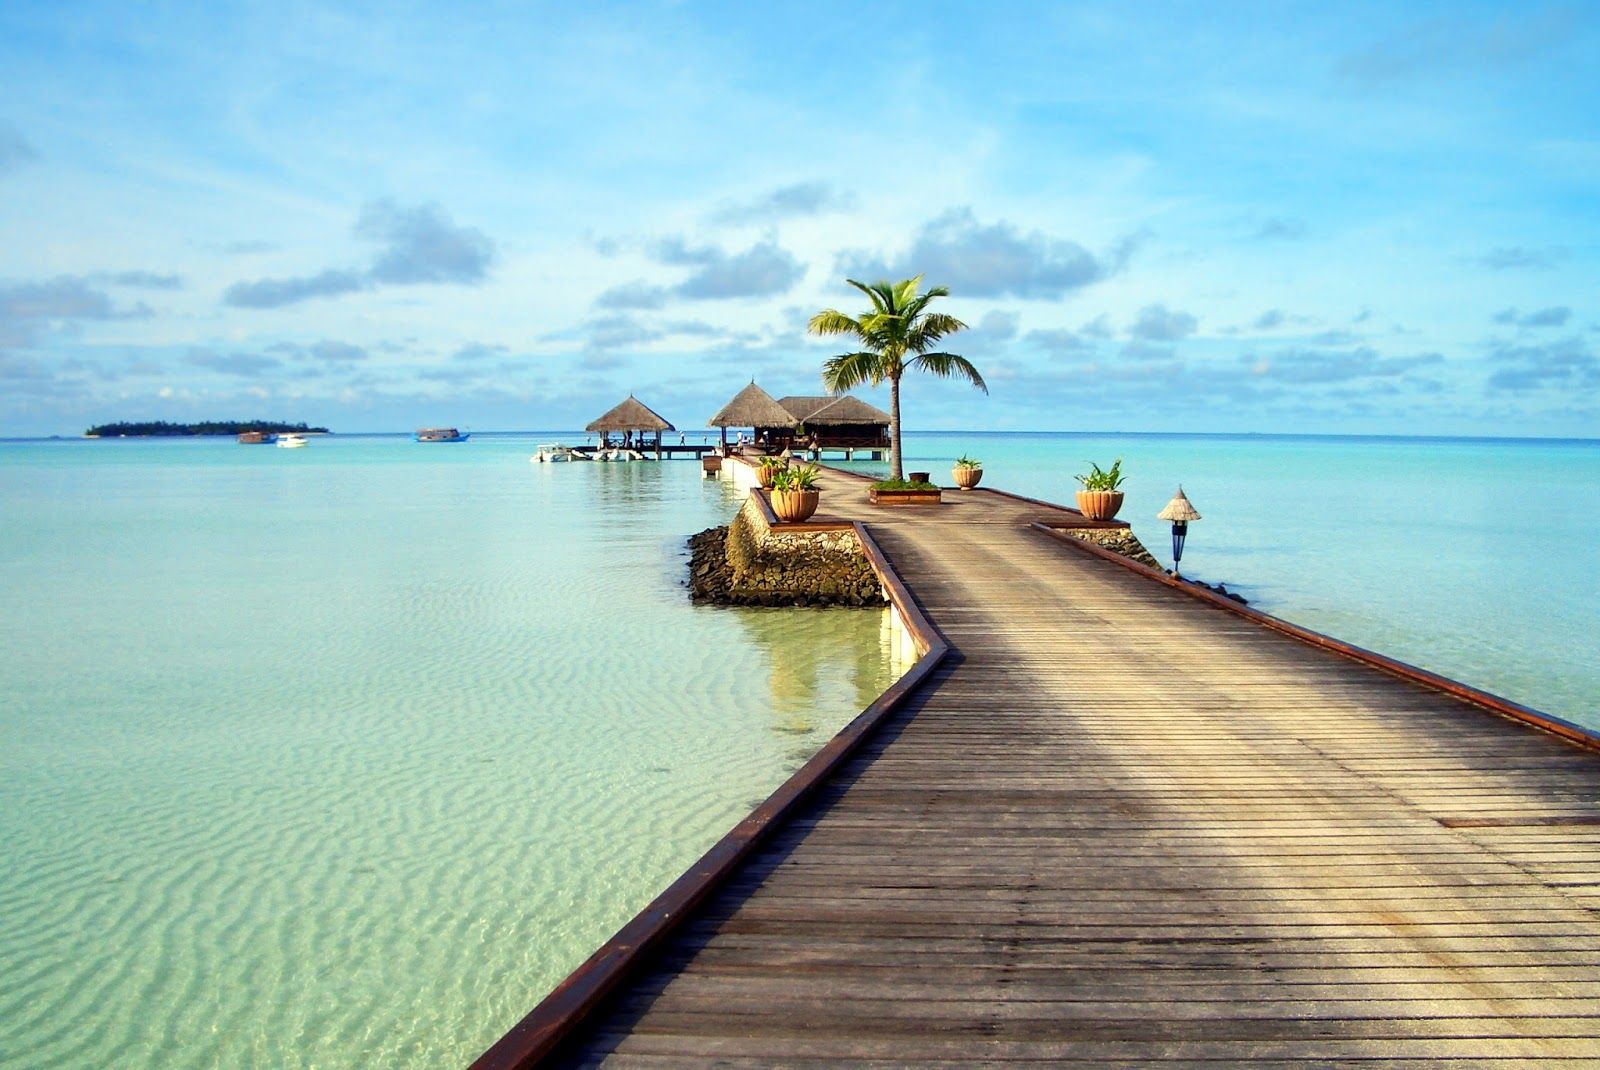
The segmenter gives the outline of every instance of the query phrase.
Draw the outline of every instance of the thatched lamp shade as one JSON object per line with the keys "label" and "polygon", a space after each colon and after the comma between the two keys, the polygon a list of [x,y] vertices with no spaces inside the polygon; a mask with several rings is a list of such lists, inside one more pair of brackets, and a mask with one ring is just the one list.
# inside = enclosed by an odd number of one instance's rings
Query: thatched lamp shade
{"label": "thatched lamp shade", "polygon": [[1173,574],[1178,575],[1189,521],[1200,520],[1201,516],[1187,498],[1180,485],[1174,497],[1156,517],[1172,523]]}
{"label": "thatched lamp shade", "polygon": [[1184,493],[1180,485],[1172,500],[1157,514],[1157,518],[1165,521],[1186,523],[1192,521],[1196,521],[1202,518]]}

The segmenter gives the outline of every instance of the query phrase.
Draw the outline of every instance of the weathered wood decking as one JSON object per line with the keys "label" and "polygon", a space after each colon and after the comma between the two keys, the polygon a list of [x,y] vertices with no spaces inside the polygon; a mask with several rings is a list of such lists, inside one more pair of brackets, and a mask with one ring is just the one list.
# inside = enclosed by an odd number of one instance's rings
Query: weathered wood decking
{"label": "weathered wood decking", "polygon": [[1049,510],[985,492],[953,494],[939,510],[870,510],[856,484],[830,473],[824,500],[830,513],[865,520],[894,567],[954,649],[930,680],[555,1053],[551,1065],[661,1066],[970,1065],[1029,1062],[1099,1066],[1509,1066],[1543,1062],[1600,1067],[1600,756],[1415,684],[1265,629],[1030,530]]}

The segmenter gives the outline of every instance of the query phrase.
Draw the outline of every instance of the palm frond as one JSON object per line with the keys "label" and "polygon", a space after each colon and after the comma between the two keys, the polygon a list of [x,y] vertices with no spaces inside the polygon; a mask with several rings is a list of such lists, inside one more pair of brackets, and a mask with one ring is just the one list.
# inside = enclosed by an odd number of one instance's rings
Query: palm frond
{"label": "palm frond", "polygon": [[908,337],[908,343],[912,349],[920,350],[950,335],[967,328],[966,324],[957,318],[943,313],[927,313],[920,318]]}
{"label": "palm frond", "polygon": [[863,324],[855,318],[833,309],[826,309],[813,316],[808,324],[808,332],[819,335],[833,335],[848,334],[865,339],[867,331]]}
{"label": "palm frond", "polygon": [[823,365],[822,380],[825,388],[831,393],[841,393],[863,384],[877,385],[886,377],[880,354],[872,352],[861,351],[831,357]]}
{"label": "palm frond", "polygon": [[873,303],[875,311],[879,313],[893,312],[893,295],[888,282],[884,281],[879,281],[869,285],[853,279],[846,279],[847,283],[865,294]]}
{"label": "palm frond", "polygon": [[909,319],[913,319],[922,314],[933,299],[948,296],[949,292],[946,287],[933,287],[923,293],[915,295],[907,302],[903,304],[902,312]]}
{"label": "palm frond", "polygon": [[917,297],[917,292],[923,277],[922,273],[914,277],[900,281],[892,287],[894,306],[896,311],[907,315],[911,314],[910,306]]}
{"label": "palm frond", "polygon": [[921,354],[909,363],[941,378],[963,378],[987,395],[988,389],[984,379],[973,364],[965,358],[956,354],[943,352]]}

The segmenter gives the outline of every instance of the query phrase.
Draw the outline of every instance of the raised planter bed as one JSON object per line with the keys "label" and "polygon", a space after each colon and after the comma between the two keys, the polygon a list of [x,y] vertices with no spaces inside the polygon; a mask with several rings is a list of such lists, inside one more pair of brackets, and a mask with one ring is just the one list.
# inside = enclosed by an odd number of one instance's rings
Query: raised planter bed
{"label": "raised planter bed", "polygon": [[875,505],[908,505],[915,506],[940,505],[942,498],[942,490],[936,487],[932,489],[905,489],[883,490],[868,487],[868,502]]}

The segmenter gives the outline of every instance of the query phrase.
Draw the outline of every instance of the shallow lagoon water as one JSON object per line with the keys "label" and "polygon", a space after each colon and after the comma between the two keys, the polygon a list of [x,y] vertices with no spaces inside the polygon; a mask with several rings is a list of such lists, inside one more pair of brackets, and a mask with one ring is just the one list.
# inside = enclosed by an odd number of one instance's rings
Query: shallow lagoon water
{"label": "shallow lagoon water", "polygon": [[417,445],[400,438],[323,438],[298,451],[212,440],[0,444],[0,842],[0,1062],[9,1067],[463,1066],[881,691],[896,673],[885,611],[692,608],[682,588],[684,537],[729,518],[738,505],[728,484],[701,480],[697,464],[530,466],[534,437],[477,436],[464,445]]}
{"label": "shallow lagoon water", "polygon": [[[296,452],[213,441],[0,444],[0,840],[0,1063],[17,1067],[462,1066],[883,688],[896,670],[882,612],[694,609],[681,593],[683,536],[727,519],[738,504],[726,484],[700,480],[697,465],[527,465],[537,434],[422,447],[398,438],[326,438]],[[1592,535],[1600,472],[1597,443],[1218,436],[911,434],[907,462],[945,480],[950,459],[965,451],[986,461],[986,484],[1067,503],[1086,461],[1125,458],[1128,520],[1158,557],[1171,551],[1156,513],[1180,481],[1206,518],[1192,527],[1185,572],[1237,588],[1263,609],[1600,728],[1599,540]]]}

